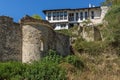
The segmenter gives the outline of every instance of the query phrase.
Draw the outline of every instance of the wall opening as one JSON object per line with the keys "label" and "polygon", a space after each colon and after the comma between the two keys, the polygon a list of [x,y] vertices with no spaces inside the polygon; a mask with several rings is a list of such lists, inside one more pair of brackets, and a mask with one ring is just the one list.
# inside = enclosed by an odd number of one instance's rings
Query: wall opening
{"label": "wall opening", "polygon": [[44,51],[44,45],[43,40],[40,40],[40,51]]}

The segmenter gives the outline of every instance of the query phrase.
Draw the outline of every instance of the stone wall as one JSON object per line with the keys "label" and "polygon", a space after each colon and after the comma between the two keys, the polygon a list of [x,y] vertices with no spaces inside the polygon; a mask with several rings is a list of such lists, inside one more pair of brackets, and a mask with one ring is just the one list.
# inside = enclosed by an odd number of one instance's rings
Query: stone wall
{"label": "stone wall", "polygon": [[20,25],[18,23],[14,23],[12,18],[4,16],[0,16],[0,61],[6,61],[11,60],[20,61],[22,57],[21,58],[22,43],[22,33]]}
{"label": "stone wall", "polygon": [[76,34],[77,35],[79,35],[75,38],[77,39],[77,37],[83,38],[85,40],[89,42],[90,41],[101,41],[102,39],[102,35],[101,37],[102,33],[101,35],[99,28],[96,26],[79,26],[77,30],[75,31],[77,31]]}
{"label": "stone wall", "polygon": [[59,33],[56,33],[56,42],[55,46],[56,44],[56,49],[57,53],[59,53],[64,56],[68,55],[70,52],[70,42],[69,37]]}
{"label": "stone wall", "polygon": [[82,35],[81,35],[83,39],[85,39],[87,41],[94,41],[94,34],[95,36],[94,31],[94,27],[92,26],[88,27],[84,26],[83,28]]}
{"label": "stone wall", "polygon": [[23,39],[22,54],[22,60],[23,62],[27,62],[31,61],[38,60],[47,54],[45,54],[49,49],[53,49],[54,47],[55,42],[54,38],[55,40],[54,36],[53,31],[46,27],[38,23],[35,24],[31,23],[27,23],[29,24],[24,24],[22,27],[23,35]]}
{"label": "stone wall", "polygon": [[70,52],[69,47],[69,37],[62,34],[59,34],[54,31],[51,26],[49,22],[42,20],[37,20],[32,18],[28,16],[24,17],[21,19],[19,25],[18,23],[14,23],[12,18],[4,16],[0,16],[0,61],[9,61],[13,60],[16,61],[29,62],[39,60],[45,56],[46,56],[48,51],[51,49],[56,50],[59,54],[64,56],[69,54]]}
{"label": "stone wall", "polygon": [[93,26],[87,27],[84,26],[83,28],[82,35],[81,33],[82,38],[86,40],[87,41],[98,41],[102,40],[100,31],[97,27]]}
{"label": "stone wall", "polygon": [[36,22],[34,19],[31,19],[31,21],[29,21],[30,19],[29,17],[29,20],[27,16],[25,19],[24,17],[21,21],[21,24],[23,36],[23,40],[22,53],[22,62],[30,62],[35,60],[39,60],[43,57],[47,55],[46,53],[51,49],[55,50],[55,52],[56,50],[58,54],[59,52],[59,54],[64,56],[69,54],[70,53],[69,48],[70,47],[69,44],[69,37],[62,34],[59,34],[54,31],[49,24],[50,23],[44,22],[46,23],[37,20]]}

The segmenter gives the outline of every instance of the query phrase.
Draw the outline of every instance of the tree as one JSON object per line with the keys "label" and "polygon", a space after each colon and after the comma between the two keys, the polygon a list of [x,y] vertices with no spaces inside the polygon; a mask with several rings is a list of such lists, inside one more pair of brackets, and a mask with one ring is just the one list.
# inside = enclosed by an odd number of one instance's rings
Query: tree
{"label": "tree", "polygon": [[35,14],[32,16],[34,19],[38,19],[41,20],[42,19],[41,16],[37,15],[39,14]]}

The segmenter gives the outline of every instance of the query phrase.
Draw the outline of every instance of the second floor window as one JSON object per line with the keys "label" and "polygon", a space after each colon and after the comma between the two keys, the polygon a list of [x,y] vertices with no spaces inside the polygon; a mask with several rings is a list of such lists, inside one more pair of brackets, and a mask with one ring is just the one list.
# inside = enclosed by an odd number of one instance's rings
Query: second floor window
{"label": "second floor window", "polygon": [[57,20],[59,20],[59,12],[57,12]]}
{"label": "second floor window", "polygon": [[63,20],[63,12],[60,12],[60,20]]}
{"label": "second floor window", "polygon": [[56,20],[56,12],[53,12],[53,20]]}
{"label": "second floor window", "polygon": [[76,13],[76,21],[80,20],[79,19],[78,13]]}
{"label": "second floor window", "polygon": [[69,13],[69,21],[74,21],[74,13]]}
{"label": "second floor window", "polygon": [[48,15],[48,20],[51,20],[51,12],[49,12]]}
{"label": "second floor window", "polygon": [[85,19],[89,18],[88,17],[88,13],[86,11],[85,13]]}
{"label": "second floor window", "polygon": [[67,20],[67,12],[65,10],[64,15],[64,20]]}
{"label": "second floor window", "polygon": [[91,19],[94,19],[94,11],[91,11]]}
{"label": "second floor window", "polygon": [[88,13],[86,11],[85,13],[85,19],[89,18],[88,17]]}
{"label": "second floor window", "polygon": [[83,12],[80,12],[80,20],[83,20]]}

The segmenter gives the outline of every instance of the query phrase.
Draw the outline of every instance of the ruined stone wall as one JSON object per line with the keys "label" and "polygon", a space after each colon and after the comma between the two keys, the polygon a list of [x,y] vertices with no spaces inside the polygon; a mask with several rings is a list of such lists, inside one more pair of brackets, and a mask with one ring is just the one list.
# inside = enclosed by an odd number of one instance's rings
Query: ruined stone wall
{"label": "ruined stone wall", "polygon": [[11,61],[9,60],[21,61],[21,55],[22,41],[22,32],[19,24],[13,22],[12,18],[4,16],[0,16],[0,61],[9,61],[7,60]]}
{"label": "ruined stone wall", "polygon": [[80,38],[81,37],[87,41],[89,42],[90,41],[98,41],[102,40],[102,39],[101,35],[103,34],[101,34],[99,29],[95,26],[86,26],[88,27],[84,26],[82,27],[80,26],[78,30],[78,34]]}
{"label": "ruined stone wall", "polygon": [[41,60],[40,59],[47,55],[48,51],[51,49],[58,51],[56,52],[64,56],[69,54],[69,37],[62,34],[59,34],[54,31],[51,26],[49,22],[42,20],[37,20],[32,18],[28,16],[22,18],[19,24],[13,22],[12,18],[4,16],[1,16],[0,19],[0,61],[8,61],[12,60],[17,61],[21,61],[25,63],[28,62]]}
{"label": "ruined stone wall", "polygon": [[58,53],[64,56],[69,54],[70,50],[69,52],[69,37],[65,36],[66,35],[59,34],[54,31],[49,24],[50,23],[40,21],[37,20],[36,22],[34,19],[29,20],[31,19],[29,18],[28,20],[28,16],[26,19],[25,17],[22,21],[21,19],[21,25],[22,23],[21,27],[22,27],[23,38],[22,42],[23,40],[22,53],[22,62],[26,63],[27,62],[35,61],[39,60],[45,56],[46,56],[48,52],[50,49],[54,50]]}
{"label": "ruined stone wall", "polygon": [[70,52],[70,42],[69,37],[59,33],[56,33],[56,51],[62,55],[65,56],[69,54]]}
{"label": "ruined stone wall", "polygon": [[53,31],[42,25],[35,23],[37,24],[29,23],[28,24],[24,24],[22,27],[23,35],[23,39],[22,54],[23,52],[22,56],[22,60],[23,62],[27,62],[36,60],[40,60],[43,56],[45,56],[47,51],[50,49],[52,49],[52,45],[54,47],[53,41],[55,41],[54,38],[53,34],[54,36],[53,32],[52,34]]}
{"label": "ruined stone wall", "polygon": [[82,38],[86,40],[87,41],[94,41],[94,34],[95,36],[94,31],[94,27],[88,27],[84,26],[83,29],[82,34]]}
{"label": "ruined stone wall", "polygon": [[102,35],[99,29],[100,28],[94,27],[94,41],[102,41],[102,36],[100,35]]}

